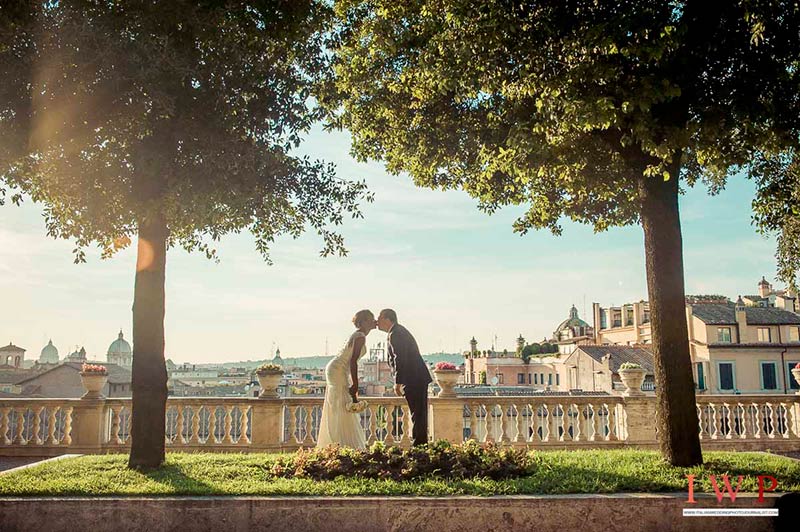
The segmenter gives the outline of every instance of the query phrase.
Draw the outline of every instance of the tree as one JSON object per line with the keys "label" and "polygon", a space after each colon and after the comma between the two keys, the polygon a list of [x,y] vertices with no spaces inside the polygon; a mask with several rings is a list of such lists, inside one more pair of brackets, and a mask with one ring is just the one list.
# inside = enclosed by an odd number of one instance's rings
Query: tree
{"label": "tree", "polygon": [[75,240],[77,262],[85,260],[84,248],[96,242],[106,258],[138,237],[133,313],[132,442],[129,467],[152,468],[163,463],[167,372],[164,359],[165,272],[167,249],[176,245],[215,258],[213,243],[226,233],[248,230],[254,235],[257,249],[268,263],[271,243],[282,233],[297,237],[308,227],[317,231],[325,243],[321,254],[345,254],[342,238],[334,229],[346,215],[359,216],[358,202],[366,197],[364,184],[338,180],[331,165],[293,154],[305,133],[321,114],[310,99],[318,77],[324,69],[323,36],[330,14],[328,3],[313,1],[175,1],[171,2],[66,0],[36,4],[34,24],[9,29],[33,43],[21,63],[32,65],[33,77],[18,77],[24,86],[3,90],[0,117],[3,129],[29,122],[27,151],[3,159],[0,172],[22,186],[35,201],[44,203],[48,235]]}
{"label": "tree", "polygon": [[[753,160],[748,169],[750,175],[757,181],[757,193],[753,201],[754,221],[761,233],[777,235],[777,246],[776,255],[778,266],[777,277],[784,282],[797,294],[797,276],[800,269],[800,160],[797,159],[799,146],[780,153],[760,153]],[[796,138],[800,139],[800,132]]]}
{"label": "tree", "polygon": [[678,204],[680,179],[691,185],[701,178],[717,190],[733,170],[746,163],[756,146],[783,143],[786,137],[786,117],[797,105],[798,9],[792,1],[717,3],[635,0],[625,3],[588,0],[553,0],[516,2],[447,0],[404,2],[348,0],[336,3],[339,25],[329,46],[336,58],[325,103],[332,113],[330,127],[345,127],[353,133],[353,153],[361,159],[382,159],[391,173],[409,172],[417,185],[437,189],[463,189],[478,200],[480,209],[490,213],[507,204],[528,204],[528,210],[513,226],[520,233],[544,227],[559,235],[562,217],[593,225],[596,231],[637,223],[643,227],[658,398],[657,429],[662,455],[673,464],[684,466],[702,463],[684,304],[682,245]]}

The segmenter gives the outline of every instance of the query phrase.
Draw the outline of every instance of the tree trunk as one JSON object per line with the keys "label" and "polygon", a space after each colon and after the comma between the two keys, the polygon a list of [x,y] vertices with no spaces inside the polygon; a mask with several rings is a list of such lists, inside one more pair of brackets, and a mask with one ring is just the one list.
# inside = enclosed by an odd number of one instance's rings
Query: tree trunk
{"label": "tree trunk", "polygon": [[167,390],[167,374],[164,355],[165,337],[164,331],[166,246],[168,232],[164,218],[159,214],[140,222],[138,240],[133,316],[132,412],[131,450],[128,467],[138,469],[158,468],[163,462],[165,457],[165,425]]}
{"label": "tree trunk", "polygon": [[643,229],[652,336],[652,346],[655,362],[655,376],[657,391],[657,411],[656,424],[660,449],[663,457],[674,466],[689,466],[701,464],[702,459],[686,318],[682,248],[682,239],[678,206],[679,154],[676,154],[676,161],[670,168],[670,179],[665,181],[660,177],[638,177],[638,192],[641,205],[641,220]]}

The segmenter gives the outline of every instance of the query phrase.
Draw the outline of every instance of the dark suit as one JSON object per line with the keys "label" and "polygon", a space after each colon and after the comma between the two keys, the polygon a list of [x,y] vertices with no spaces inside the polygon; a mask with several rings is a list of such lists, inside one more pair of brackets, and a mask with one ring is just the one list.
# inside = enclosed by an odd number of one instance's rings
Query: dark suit
{"label": "dark suit", "polygon": [[428,424],[428,386],[432,381],[431,375],[419,351],[416,341],[407,329],[399,324],[395,324],[390,331],[388,337],[388,362],[392,370],[396,384],[405,385],[404,394],[410,409],[413,427],[413,442],[415,446],[427,443]]}

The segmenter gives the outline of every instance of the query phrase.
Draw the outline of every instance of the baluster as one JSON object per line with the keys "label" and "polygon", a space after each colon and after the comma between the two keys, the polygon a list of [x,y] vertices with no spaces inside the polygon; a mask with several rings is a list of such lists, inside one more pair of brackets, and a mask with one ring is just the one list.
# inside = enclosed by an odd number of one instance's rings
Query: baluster
{"label": "baluster", "polygon": [[229,444],[233,444],[232,434],[233,432],[232,425],[233,405],[228,405],[227,407],[223,407],[225,414],[225,424],[224,429],[225,431],[223,439],[224,443]]}
{"label": "baluster", "polygon": [[189,442],[195,444],[200,444],[200,430],[201,410],[201,406],[193,405],[192,409],[191,432],[189,435]]}
{"label": "baluster", "polygon": [[506,404],[502,404],[498,406],[500,411],[499,424],[500,429],[499,440],[503,445],[508,445],[511,441],[511,426],[513,422],[513,418],[511,415],[512,409],[511,405]]}
{"label": "baluster", "polygon": [[529,403],[525,406],[528,408],[529,415],[528,420],[525,427],[526,433],[526,439],[525,441],[533,443],[539,441],[538,433],[536,431],[537,410],[534,404]]}
{"label": "baluster", "polygon": [[747,433],[746,410],[741,402],[737,402],[736,407],[736,416],[739,421],[738,425],[740,431],[738,435],[739,439],[747,439]]}
{"label": "baluster", "polygon": [[524,417],[523,414],[525,411],[524,405],[521,410],[517,407],[519,406],[515,404],[513,407],[516,413],[515,420],[516,433],[513,439],[513,443],[527,442],[527,432],[523,422]]}
{"label": "baluster", "polygon": [[176,428],[176,433],[174,441],[174,445],[183,445],[185,442],[183,438],[183,425],[185,417],[185,413],[186,405],[184,404],[178,403],[176,407],[177,411]]}
{"label": "baluster", "polygon": [[788,436],[794,439],[800,438],[800,419],[798,419],[798,412],[800,409],[800,404],[796,401],[792,401],[789,405],[787,413],[787,428]]}
{"label": "baluster", "polygon": [[563,403],[559,403],[560,412],[561,412],[560,420],[559,441],[567,441],[568,435],[567,427],[568,419],[568,414],[567,409]]}
{"label": "baluster", "polygon": [[[313,409],[312,405],[307,407],[303,407],[304,413],[305,411],[305,416],[303,425],[304,431],[303,443],[313,444],[312,429],[312,413]],[[358,414],[359,418],[359,427],[363,432],[363,427],[361,423],[361,414]]]}
{"label": "baluster", "polygon": [[710,403],[709,406],[711,410],[711,439],[719,439],[719,417],[717,408],[716,403]]}
{"label": "baluster", "polygon": [[120,418],[122,406],[115,408],[112,406],[109,407],[111,418],[111,427],[109,441],[112,444],[117,444],[121,443],[120,436],[119,436],[121,420]]}
{"label": "baluster", "polygon": [[44,438],[40,437],[41,423],[41,416],[45,408],[44,406],[40,406],[34,413],[34,419],[32,436],[31,441],[36,445],[44,444],[45,442]]}
{"label": "baluster", "polygon": [[705,408],[698,404],[696,406],[698,420],[699,438],[701,440],[703,440],[706,431],[704,429],[704,416]]}
{"label": "baluster", "polygon": [[[248,429],[250,428],[249,417],[251,410],[251,406],[247,405],[244,409],[240,409],[241,413],[241,427],[240,429],[241,433],[239,443],[251,444],[252,442],[251,438],[248,435]],[[309,418],[310,421],[310,415]]]}
{"label": "baluster", "polygon": [[289,439],[287,443],[289,443],[293,445],[297,443],[296,432],[296,406],[291,404],[288,408],[289,431],[288,437]]}
{"label": "baluster", "polygon": [[64,434],[63,443],[68,446],[72,443],[71,431],[72,427],[72,421],[73,407],[69,407],[66,412],[65,419]]}
{"label": "baluster", "polygon": [[28,442],[24,438],[24,432],[25,418],[26,408],[21,409],[16,411],[17,417],[17,423],[15,439],[16,442],[21,445],[26,445]]}
{"label": "baluster", "polygon": [[217,443],[216,433],[216,429],[217,407],[212,405],[209,409],[210,414],[209,419],[209,433],[208,438],[206,441],[206,445],[213,445]]}
{"label": "baluster", "polygon": [[606,439],[608,441],[618,441],[621,439],[619,423],[618,404],[604,404],[607,411],[608,425],[608,435]]}
{"label": "baluster", "polygon": [[9,416],[10,412],[10,408],[6,407],[2,407],[2,416],[0,419],[0,441],[5,445],[10,445],[13,440],[13,434],[11,439],[7,435],[9,429],[10,421]]}
{"label": "baluster", "polygon": [[756,439],[761,439],[762,435],[761,426],[761,410],[755,403],[751,403],[750,410],[753,422],[753,437]]}
{"label": "baluster", "polygon": [[367,409],[369,413],[368,423],[368,427],[367,444],[370,445],[375,442],[377,438],[376,434],[378,426],[377,419],[378,411],[377,407],[371,406]]}
{"label": "baluster", "polygon": [[541,416],[540,427],[542,431],[542,442],[551,442],[551,413],[550,405],[546,404],[541,404],[542,418]]}
{"label": "baluster", "polygon": [[46,442],[50,444],[55,445],[59,443],[56,434],[56,416],[58,409],[54,407],[48,411],[48,432]]}
{"label": "baluster", "polygon": [[571,404],[570,409],[574,415],[572,419],[573,434],[572,441],[581,441],[581,427],[582,413],[580,408],[578,404]]}
{"label": "baluster", "polygon": [[732,411],[729,403],[725,402],[727,403],[723,403],[723,412],[725,412],[725,416],[727,420],[727,428],[728,426],[727,434],[725,434],[725,439],[732,439],[732,435],[734,431],[734,428],[732,415]]}
{"label": "baluster", "polygon": [[394,405],[388,404],[390,405],[386,405],[384,412],[385,412],[386,435],[384,440],[386,445],[389,446],[394,444],[398,442],[395,436],[394,432],[396,429],[395,415],[396,409]]}
{"label": "baluster", "polygon": [[[411,438],[413,429],[408,408],[404,406],[401,406],[397,409],[402,416],[398,415],[398,426],[397,428],[399,437],[398,442],[401,446],[410,444],[412,440]],[[400,428],[402,422],[402,434],[399,434]]]}
{"label": "baluster", "polygon": [[772,403],[767,403],[765,405],[769,412],[769,416],[770,424],[768,437],[773,440],[778,429],[776,421],[776,409]]}
{"label": "baluster", "polygon": [[[587,432],[589,433],[588,438],[589,441],[597,441],[598,429],[598,410],[594,404],[590,403],[586,407],[586,413],[589,418],[589,423],[587,423]],[[602,436],[600,439],[603,440]]]}
{"label": "baluster", "polygon": [[478,418],[477,409],[479,406],[474,403],[469,405],[469,411],[470,419],[469,417],[470,438],[476,441],[480,441],[478,433]]}

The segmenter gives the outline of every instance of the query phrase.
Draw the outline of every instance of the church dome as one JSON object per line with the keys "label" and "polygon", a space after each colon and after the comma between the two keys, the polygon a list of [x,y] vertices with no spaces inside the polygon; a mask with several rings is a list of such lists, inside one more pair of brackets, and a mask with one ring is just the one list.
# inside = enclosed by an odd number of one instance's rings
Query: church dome
{"label": "church dome", "polygon": [[589,324],[583,320],[578,316],[578,312],[575,306],[573,305],[570,311],[570,317],[567,319],[561,322],[556,330],[556,332],[575,327],[589,327]]}
{"label": "church dome", "polygon": [[51,339],[48,344],[41,350],[39,361],[41,363],[58,363],[59,359],[59,354],[57,348],[53,344]]}
{"label": "church dome", "polygon": [[132,349],[130,344],[125,340],[123,336],[123,332],[120,330],[118,337],[108,348],[108,355],[128,355],[132,354]]}

